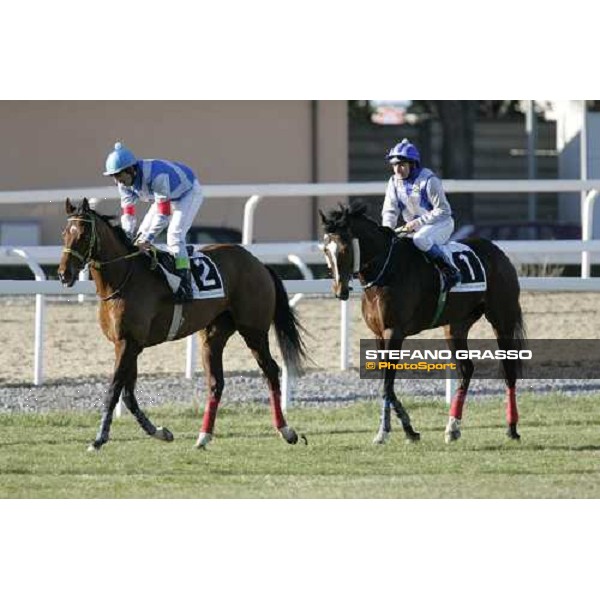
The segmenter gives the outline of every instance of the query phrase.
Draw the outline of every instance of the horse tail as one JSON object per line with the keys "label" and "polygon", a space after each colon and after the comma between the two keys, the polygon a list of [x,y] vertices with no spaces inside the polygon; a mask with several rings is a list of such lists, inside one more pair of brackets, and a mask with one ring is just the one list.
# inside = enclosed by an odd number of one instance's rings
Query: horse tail
{"label": "horse tail", "polygon": [[292,374],[299,376],[304,372],[303,363],[307,360],[306,348],[302,339],[302,335],[305,331],[299,321],[294,308],[290,306],[288,298],[287,292],[280,278],[270,267],[265,265],[270,274],[275,286],[276,294],[276,300],[274,322],[278,344],[280,348],[285,364]]}
{"label": "horse tail", "polygon": [[520,305],[518,307],[518,312],[513,331],[513,339],[514,339],[516,348],[520,350],[526,347],[527,334],[525,324],[524,324],[522,311]]}
{"label": "horse tail", "polygon": [[[515,267],[505,253],[494,243],[486,239],[474,238],[462,241],[472,248],[483,262],[488,281],[488,288],[485,304],[485,315],[494,328],[500,346],[508,350],[515,350],[520,351],[526,348],[527,335],[520,303],[520,288],[518,275]],[[523,367],[522,360],[520,357],[511,362],[515,367],[517,378],[521,378]]]}
{"label": "horse tail", "polygon": [[[505,267],[502,274],[502,290],[511,290],[506,300],[496,309],[501,312],[504,319],[503,333],[510,345],[510,349],[520,351],[527,348],[527,335],[521,306],[519,298],[520,294],[520,285],[517,270],[508,257],[503,251],[496,246],[492,244],[497,250],[502,259],[499,263]],[[522,378],[523,374],[523,362],[519,355],[515,362],[515,374],[517,378]]]}
{"label": "horse tail", "polygon": [[502,305],[499,309],[504,313],[508,312],[509,318],[508,334],[512,339],[514,348],[520,350],[525,348],[527,337],[522,310],[519,298],[520,294],[520,287],[517,270],[510,260],[500,248],[498,250],[505,266],[505,271],[503,275],[503,282],[502,286],[504,290],[512,290],[508,297],[510,301]]}
{"label": "horse tail", "polygon": [[[527,337],[526,328],[523,320],[523,316],[520,304],[517,305],[517,313],[512,334],[514,350],[520,351],[526,348],[527,344]],[[519,354],[517,361],[516,369],[517,377],[521,379],[523,372],[523,364]]]}

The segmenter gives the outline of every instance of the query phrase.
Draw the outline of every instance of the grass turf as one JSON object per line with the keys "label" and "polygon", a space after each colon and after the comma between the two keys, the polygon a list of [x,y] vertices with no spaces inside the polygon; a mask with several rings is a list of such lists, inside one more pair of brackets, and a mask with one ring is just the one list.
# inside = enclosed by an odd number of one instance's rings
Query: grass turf
{"label": "grass turf", "polygon": [[175,405],[148,409],[148,416],[158,425],[167,426],[176,436],[170,445],[147,437],[130,415],[112,422],[111,441],[98,453],[85,452],[98,427],[99,415],[87,412],[0,415],[0,497],[5,498],[600,498],[600,396],[589,395],[571,398],[552,395],[538,396],[523,394],[520,399],[522,442],[514,442],[505,437],[504,406],[500,400],[469,404],[465,408],[461,440],[447,447],[442,439],[448,411],[443,402],[405,401],[414,425],[423,434],[420,444],[406,444],[401,428],[395,423],[391,440],[384,446],[371,445],[379,419],[379,404],[365,401],[342,407],[291,407],[288,424],[308,436],[309,445],[289,446],[273,432],[267,405],[222,405],[217,418],[214,440],[205,452],[193,448],[201,418],[194,410]]}

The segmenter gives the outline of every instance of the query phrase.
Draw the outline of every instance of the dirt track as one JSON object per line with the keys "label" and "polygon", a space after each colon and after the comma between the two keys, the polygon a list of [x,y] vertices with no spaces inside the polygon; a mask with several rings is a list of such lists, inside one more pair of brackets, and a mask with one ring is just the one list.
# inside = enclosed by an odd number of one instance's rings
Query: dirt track
{"label": "dirt track", "polygon": [[[47,381],[68,377],[111,376],[113,365],[113,346],[102,335],[96,317],[96,301],[89,300],[84,303],[49,300],[46,305],[46,318],[44,372]],[[541,339],[560,338],[600,338],[600,296],[592,293],[524,293],[521,298],[529,338]],[[34,300],[27,298],[6,298],[1,301],[0,328],[2,335],[0,353],[0,383],[30,384],[33,376],[34,316]],[[300,319],[310,334],[306,341],[312,358],[319,369],[339,370],[339,340],[340,306],[336,299],[304,299],[297,306]],[[177,341],[143,351],[139,365],[140,374],[161,373],[183,373],[185,366],[185,341]],[[229,341],[224,358],[226,371],[254,371],[256,366],[242,339],[237,334]],[[359,301],[353,301],[352,348],[351,357],[357,357],[360,337],[371,337],[362,320]],[[471,338],[494,337],[489,324],[483,319],[472,329]],[[442,329],[425,333],[421,337],[442,337]],[[275,356],[279,361],[279,352],[274,351]]]}

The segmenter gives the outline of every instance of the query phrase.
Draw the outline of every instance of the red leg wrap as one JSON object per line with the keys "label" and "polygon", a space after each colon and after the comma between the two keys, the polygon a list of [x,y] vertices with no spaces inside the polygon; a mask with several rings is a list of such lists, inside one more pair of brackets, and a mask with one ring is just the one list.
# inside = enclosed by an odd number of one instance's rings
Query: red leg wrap
{"label": "red leg wrap", "polygon": [[286,422],[281,409],[281,393],[278,391],[271,391],[270,394],[270,403],[274,427],[278,429],[285,426]]}
{"label": "red leg wrap", "polygon": [[451,402],[450,412],[450,416],[458,419],[462,419],[462,415],[463,407],[466,397],[466,391],[462,388],[458,388],[454,397]]}
{"label": "red leg wrap", "polygon": [[517,424],[519,416],[518,414],[516,398],[516,388],[512,387],[507,389],[506,399],[507,403],[506,408],[506,413],[507,423],[510,425]]}
{"label": "red leg wrap", "polygon": [[219,400],[213,396],[209,396],[206,405],[204,413],[202,427],[200,432],[207,433],[213,433],[214,424],[219,404]]}

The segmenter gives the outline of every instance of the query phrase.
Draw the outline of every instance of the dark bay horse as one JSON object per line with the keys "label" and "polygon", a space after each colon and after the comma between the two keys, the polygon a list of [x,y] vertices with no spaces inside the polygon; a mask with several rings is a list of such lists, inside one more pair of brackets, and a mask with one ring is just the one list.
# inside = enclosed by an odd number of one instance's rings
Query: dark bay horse
{"label": "dark bay horse", "polygon": [[222,355],[227,341],[236,330],[240,333],[268,381],[273,424],[285,441],[295,445],[299,436],[286,422],[281,409],[279,367],[271,355],[268,334],[271,324],[275,324],[275,330],[284,361],[292,372],[300,373],[305,356],[300,326],[293,310],[289,305],[286,291],[279,277],[244,248],[236,245],[214,245],[202,249],[220,269],[226,297],[193,301],[175,305],[172,291],[159,269],[151,270],[151,256],[134,246],[121,228],[111,224],[110,218],[94,212],[85,198],[77,209],[67,198],[66,203],[67,223],[62,235],[64,245],[58,272],[61,283],[72,287],[84,265],[89,264],[99,299],[99,322],[104,335],[114,344],[116,356],[114,374],[105,399],[100,428],[90,449],[98,450],[108,441],[113,412],[121,394],[124,402],[147,434],[161,440],[172,441],[174,436],[164,427],[155,427],[140,408],[135,397],[138,357],[143,349],[169,340],[183,338],[199,330],[201,337],[201,350],[208,391],[208,396],[202,424],[196,446],[203,449],[211,439],[218,407],[224,387]]}
{"label": "dark bay horse", "polygon": [[[450,350],[466,350],[468,333],[473,324],[484,314],[492,326],[500,349],[519,350],[523,347],[525,333],[519,299],[520,289],[516,271],[507,256],[492,242],[480,238],[464,241],[480,258],[487,277],[487,291],[450,293],[442,312],[436,319],[441,280],[437,269],[408,238],[398,238],[394,230],[379,225],[365,214],[367,208],[359,205],[354,207],[342,207],[327,214],[320,213],[325,232],[324,251],[334,277],[333,291],[340,300],[349,298],[349,283],[355,273],[363,286],[362,311],[365,322],[376,338],[379,350],[400,350],[404,338],[443,324],[446,339]],[[385,369],[381,424],[373,443],[384,443],[391,432],[390,414],[393,407],[409,440],[416,441],[421,436],[412,427],[409,416],[394,392],[395,370]],[[448,443],[459,439],[462,413],[474,367],[471,359],[458,360],[459,385],[451,404],[445,438]],[[503,360],[502,365],[507,390],[506,401],[507,435],[512,439],[519,439],[516,394],[516,379],[520,372],[520,360]]]}

